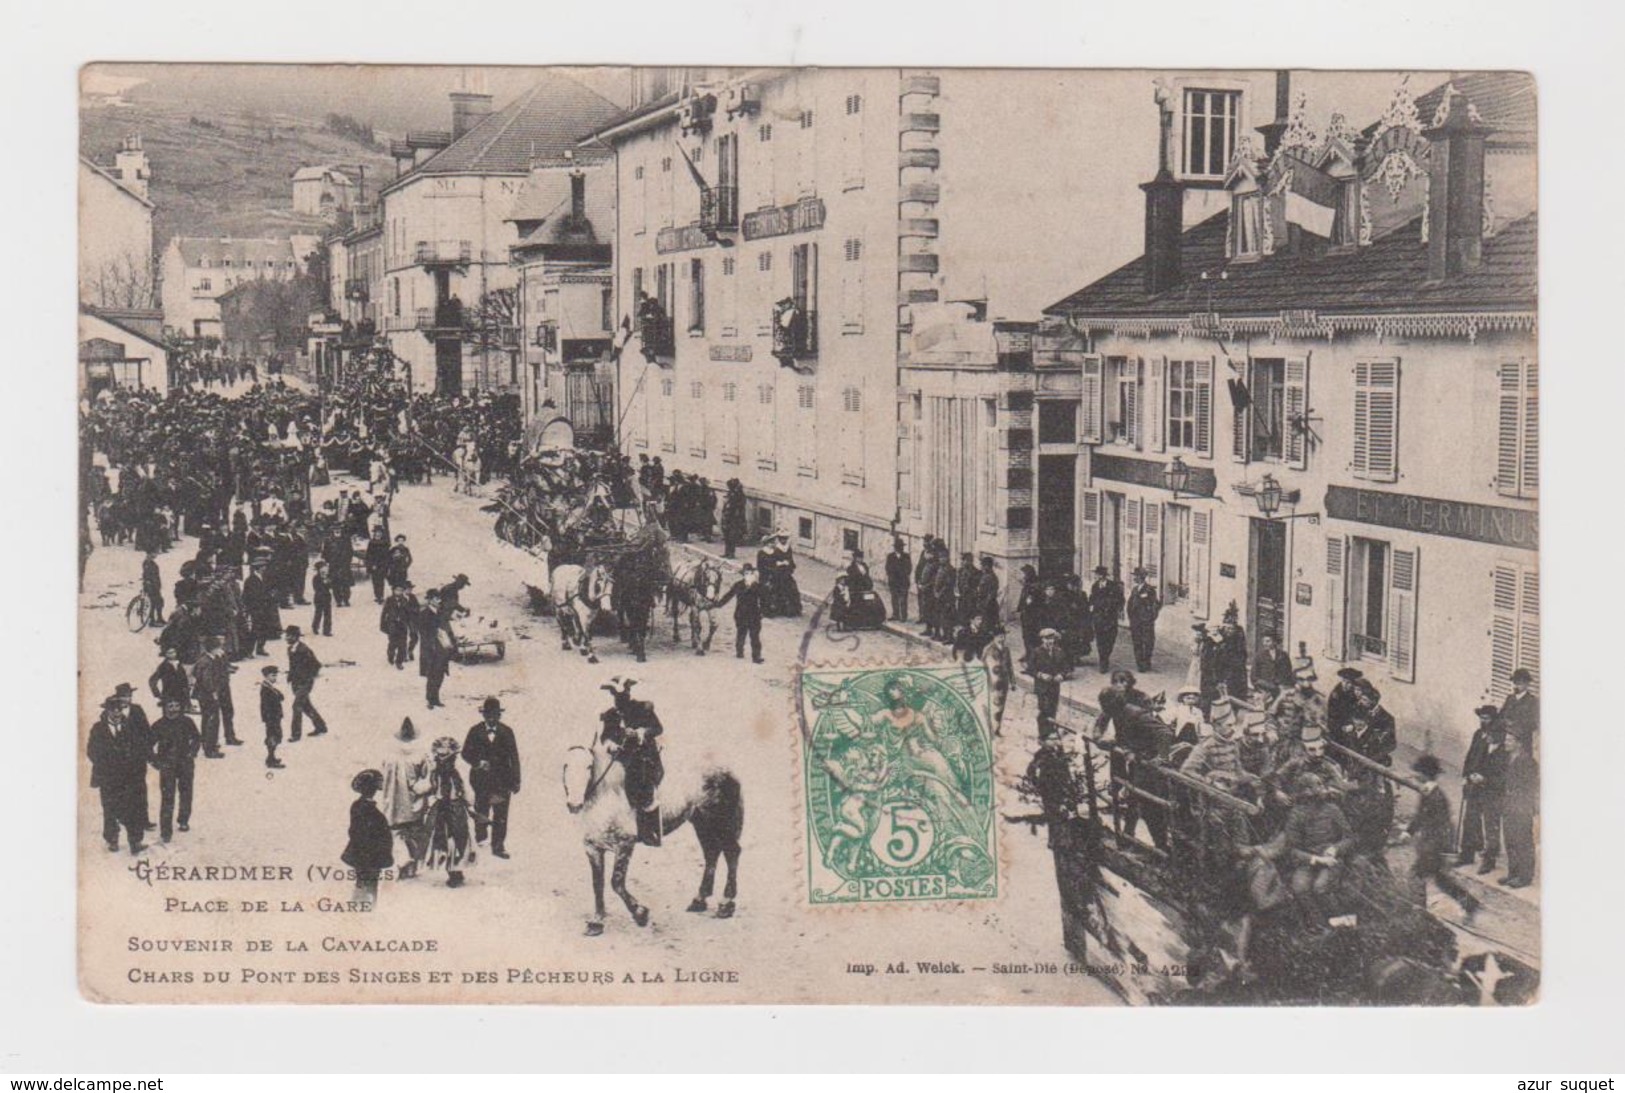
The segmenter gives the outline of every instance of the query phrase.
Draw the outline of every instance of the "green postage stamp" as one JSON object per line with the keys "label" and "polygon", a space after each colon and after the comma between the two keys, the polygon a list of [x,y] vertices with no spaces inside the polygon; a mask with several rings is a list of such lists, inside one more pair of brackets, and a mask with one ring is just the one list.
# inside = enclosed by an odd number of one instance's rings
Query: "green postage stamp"
{"label": "green postage stamp", "polygon": [[811,667],[800,672],[800,692],[809,897],[813,904],[933,902],[996,898],[999,877],[994,810],[994,778],[987,673],[979,664],[935,667]]}

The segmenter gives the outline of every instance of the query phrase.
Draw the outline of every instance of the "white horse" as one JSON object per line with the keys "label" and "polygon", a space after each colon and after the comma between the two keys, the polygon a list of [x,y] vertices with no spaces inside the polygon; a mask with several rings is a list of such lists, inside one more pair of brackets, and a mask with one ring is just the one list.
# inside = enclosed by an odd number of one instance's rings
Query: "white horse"
{"label": "white horse", "polygon": [[673,625],[673,641],[680,641],[679,624],[685,615],[689,624],[692,647],[697,656],[707,654],[717,629],[717,613],[714,602],[721,597],[723,578],[721,567],[711,558],[688,558],[677,565],[667,586],[667,610]]}
{"label": "white horse", "polygon": [[[625,795],[624,771],[596,737],[591,747],[578,746],[568,749],[562,775],[568,811],[579,817],[584,848],[592,874],[595,907],[584,932],[596,937],[604,932],[604,887],[606,855],[613,857],[609,883],[639,927],[648,925],[651,913],[630,892],[625,882],[637,840],[637,819]],[[738,778],[728,769],[714,764],[687,769],[669,769],[658,793],[663,836],[688,823],[694,829],[704,856],[704,867],[698,893],[686,909],[692,913],[705,913],[712,895],[719,856],[726,860],[727,876],[715,917],[731,918],[736,910],[737,871],[744,814],[742,792]]]}
{"label": "white horse", "polygon": [[609,608],[614,584],[609,569],[601,564],[580,565],[564,564],[555,568],[551,573],[550,597],[561,632],[562,648],[567,651],[572,648],[572,640],[576,642],[580,652],[591,663],[598,663],[591,641],[591,629],[599,614]]}

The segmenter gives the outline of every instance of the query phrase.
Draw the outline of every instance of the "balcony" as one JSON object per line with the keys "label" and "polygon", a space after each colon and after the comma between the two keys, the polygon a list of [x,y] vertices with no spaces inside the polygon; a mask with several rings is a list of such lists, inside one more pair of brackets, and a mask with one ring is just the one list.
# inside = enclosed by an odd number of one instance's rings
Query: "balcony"
{"label": "balcony", "polygon": [[670,359],[674,357],[674,326],[671,318],[661,313],[657,307],[639,317],[638,326],[643,355],[647,361],[654,362],[659,358]]}
{"label": "balcony", "polygon": [[700,219],[701,227],[708,231],[737,231],[740,223],[737,185],[711,187],[702,193]]}
{"label": "balcony", "polygon": [[816,357],[818,350],[817,327],[817,313],[786,301],[775,307],[772,326],[773,338],[773,354],[782,363],[788,365],[793,361]]}
{"label": "balcony", "polygon": [[417,241],[414,252],[414,263],[421,266],[466,266],[473,261],[473,253],[471,241],[467,240],[455,241]]}
{"label": "balcony", "polygon": [[344,291],[345,299],[360,301],[365,301],[369,299],[369,289],[367,281],[361,278],[350,278],[345,280]]}
{"label": "balcony", "polygon": [[418,308],[415,313],[414,324],[416,329],[427,332],[461,331],[465,325],[465,313],[460,303],[456,301],[449,301],[432,308]]}

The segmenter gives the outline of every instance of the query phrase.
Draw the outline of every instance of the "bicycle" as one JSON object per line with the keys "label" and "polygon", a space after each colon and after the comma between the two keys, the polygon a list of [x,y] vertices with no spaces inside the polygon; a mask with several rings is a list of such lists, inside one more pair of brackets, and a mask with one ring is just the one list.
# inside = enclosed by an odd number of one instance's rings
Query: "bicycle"
{"label": "bicycle", "polygon": [[125,614],[127,626],[130,632],[137,633],[146,628],[153,613],[152,609],[153,605],[147,594],[143,591],[138,594],[128,603]]}

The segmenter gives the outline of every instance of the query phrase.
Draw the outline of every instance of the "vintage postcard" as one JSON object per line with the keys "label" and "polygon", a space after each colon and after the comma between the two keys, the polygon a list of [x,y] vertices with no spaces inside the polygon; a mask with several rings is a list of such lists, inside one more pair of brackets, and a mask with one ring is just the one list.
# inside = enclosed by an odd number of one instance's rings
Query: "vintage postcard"
{"label": "vintage postcard", "polygon": [[1515,71],[546,68],[95,63],[80,72],[78,974],[94,1003],[587,1003],[1529,1005],[1541,993],[1540,645],[1536,86]]}

